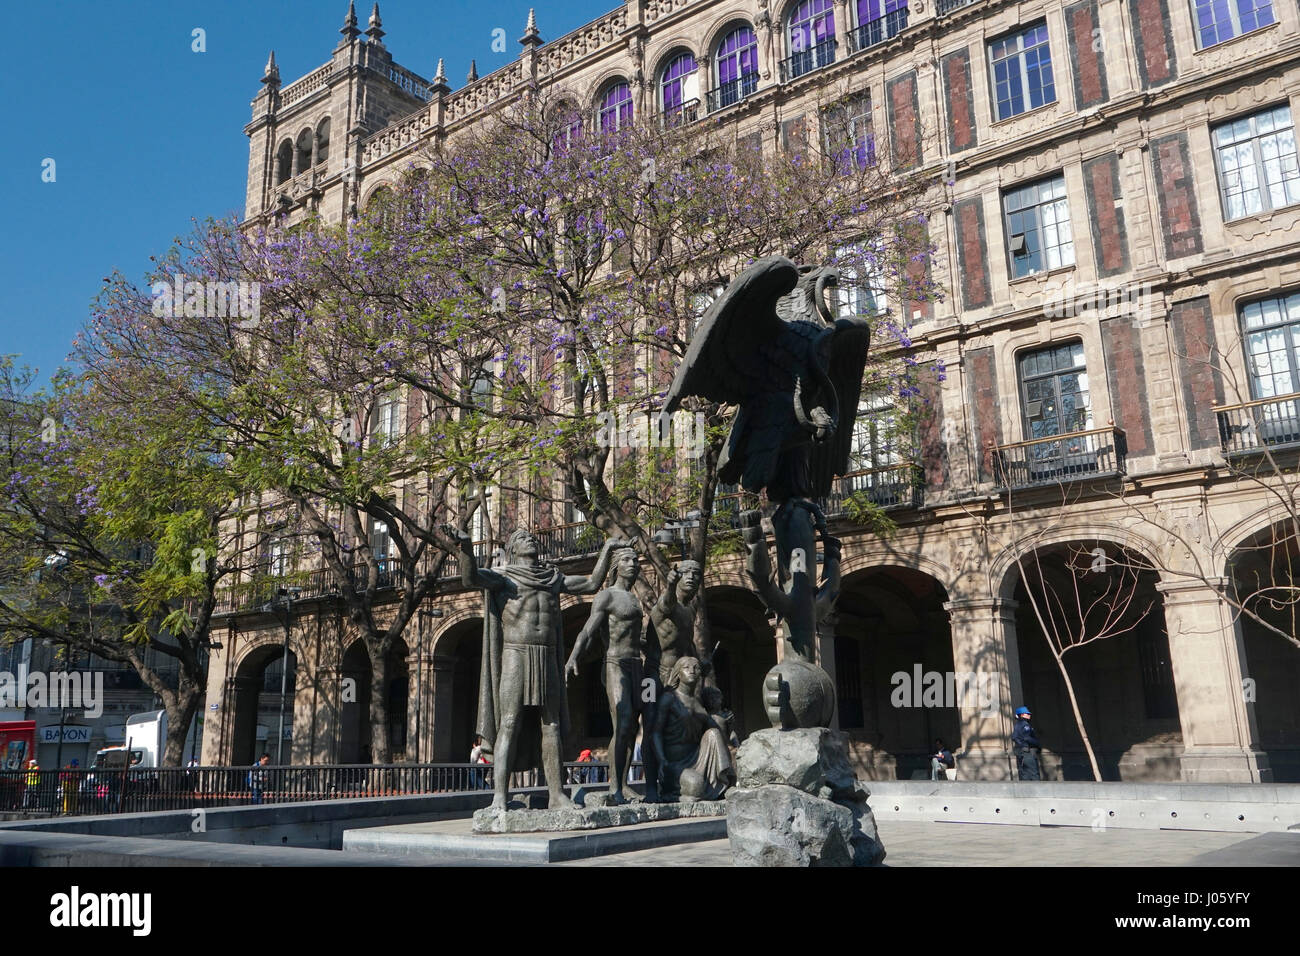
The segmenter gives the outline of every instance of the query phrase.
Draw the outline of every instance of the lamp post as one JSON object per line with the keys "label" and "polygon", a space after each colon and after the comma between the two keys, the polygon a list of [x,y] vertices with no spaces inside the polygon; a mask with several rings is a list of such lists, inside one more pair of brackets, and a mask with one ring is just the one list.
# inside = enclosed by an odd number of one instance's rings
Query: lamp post
{"label": "lamp post", "polygon": [[687,512],[682,520],[666,520],[663,528],[655,533],[651,539],[654,544],[667,547],[671,547],[674,543],[678,543],[680,548],[680,558],[684,561],[687,557],[688,532],[701,526],[702,513],[696,509]]}
{"label": "lamp post", "polygon": [[425,609],[421,608],[418,613],[419,617],[417,660],[417,695],[415,717],[415,763],[420,763],[422,754],[423,728],[422,724],[423,676],[424,669],[423,650],[426,627],[425,622],[427,618],[440,618],[444,616],[444,611],[440,608]]}
{"label": "lamp post", "polygon": [[282,655],[282,667],[279,710],[279,723],[277,747],[277,765],[283,766],[284,717],[287,692],[287,675],[292,606],[294,598],[300,593],[301,588],[286,588],[280,587],[277,593],[284,599],[280,605],[284,609],[284,635]]}

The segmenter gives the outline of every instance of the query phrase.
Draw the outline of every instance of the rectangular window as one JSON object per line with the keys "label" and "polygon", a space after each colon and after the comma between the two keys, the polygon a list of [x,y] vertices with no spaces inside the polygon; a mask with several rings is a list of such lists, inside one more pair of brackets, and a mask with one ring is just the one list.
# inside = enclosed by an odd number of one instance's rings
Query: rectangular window
{"label": "rectangular window", "polygon": [[290,545],[287,539],[278,537],[272,539],[268,544],[268,574],[273,577],[285,577],[291,570],[291,556]]}
{"label": "rectangular window", "polygon": [[1193,13],[1199,47],[1203,49],[1271,24],[1275,22],[1270,0],[1192,0]]}
{"label": "rectangular window", "polygon": [[1225,220],[1231,220],[1279,208],[1300,202],[1300,172],[1294,128],[1289,106],[1284,105],[1217,126],[1212,131]]}
{"label": "rectangular window", "polygon": [[391,538],[386,523],[378,521],[373,521],[370,538],[370,547],[375,558],[381,562],[390,556],[391,548]]}
{"label": "rectangular window", "polygon": [[1076,342],[1023,354],[1019,361],[1026,440],[1031,440],[1089,430],[1093,427],[1088,378],[1082,342]]}
{"label": "rectangular window", "polygon": [[1063,174],[1050,179],[1008,191],[1003,196],[1006,230],[1013,277],[1018,278],[1045,270],[1050,270],[1074,265],[1075,259],[1068,203]]}
{"label": "rectangular window", "polygon": [[1293,394],[1300,390],[1300,291],[1285,297],[1275,297],[1243,305],[1241,316],[1253,399],[1266,399]]}
{"label": "rectangular window", "polygon": [[995,119],[1002,120],[1056,101],[1046,21],[1044,21],[990,43],[989,50],[995,96]]}
{"label": "rectangular window", "polygon": [[373,436],[374,443],[382,446],[391,444],[397,440],[400,434],[400,393],[395,391],[386,394],[379,401],[376,408]]}
{"label": "rectangular window", "polygon": [[828,110],[824,115],[824,144],[827,155],[831,157],[841,172],[848,172],[855,168],[864,169],[876,165],[876,152],[869,94],[855,97],[838,107]]}
{"label": "rectangular window", "polygon": [[843,317],[869,316],[886,311],[889,307],[885,284],[886,265],[881,261],[882,255],[861,244],[852,244],[836,248],[834,262],[840,273],[838,288],[839,303],[838,314]]}

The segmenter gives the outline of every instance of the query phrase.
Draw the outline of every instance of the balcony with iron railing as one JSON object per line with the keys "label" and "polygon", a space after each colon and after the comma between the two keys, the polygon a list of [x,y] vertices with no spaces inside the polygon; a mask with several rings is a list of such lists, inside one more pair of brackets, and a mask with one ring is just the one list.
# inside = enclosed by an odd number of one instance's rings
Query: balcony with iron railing
{"label": "balcony with iron railing", "polygon": [[873,468],[854,471],[836,479],[831,494],[821,501],[824,512],[831,517],[848,516],[850,499],[857,498],[883,509],[919,508],[924,499],[923,472],[919,466],[908,461]]}
{"label": "balcony with iron railing", "polygon": [[721,84],[716,88],[707,92],[706,97],[706,113],[712,113],[737,103],[751,95],[757,90],[759,78],[758,73],[749,73],[731,81]]}
{"label": "balcony with iron railing", "polygon": [[1241,455],[1264,450],[1300,446],[1300,392],[1226,406],[1216,406],[1215,410],[1222,449],[1225,456]]}
{"label": "balcony with iron railing", "polygon": [[975,4],[979,0],[937,0],[936,7],[936,15],[941,17],[960,9]]}
{"label": "balcony with iron railing", "polygon": [[1126,473],[1127,442],[1124,430],[1113,425],[1102,428],[1074,432],[1005,445],[990,445],[994,481],[1001,490],[1031,488],[1098,478],[1121,476]]}
{"label": "balcony with iron railing", "polygon": [[859,26],[848,34],[848,45],[850,54],[875,46],[898,35],[908,26],[909,14],[908,8],[904,6]]}
{"label": "balcony with iron railing", "polygon": [[780,74],[782,82],[790,81],[835,63],[837,42],[833,37],[805,50],[797,52],[780,62]]}
{"label": "balcony with iron railing", "polygon": [[676,107],[662,111],[659,115],[659,123],[661,128],[666,129],[683,126],[696,121],[699,117],[699,99],[692,99]]}

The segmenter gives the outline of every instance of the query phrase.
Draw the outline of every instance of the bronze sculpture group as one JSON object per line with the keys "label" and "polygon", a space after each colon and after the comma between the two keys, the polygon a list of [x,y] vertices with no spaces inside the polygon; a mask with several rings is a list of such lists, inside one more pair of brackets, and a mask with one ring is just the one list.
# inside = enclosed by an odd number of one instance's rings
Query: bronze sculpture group
{"label": "bronze sculpture group", "polygon": [[[790,729],[828,726],[835,706],[833,683],[816,663],[816,635],[839,595],[839,548],[815,499],[828,494],[833,477],[846,471],[869,339],[867,319],[834,317],[825,297],[838,279],[834,270],[801,267],[776,255],[748,267],[706,312],[666,397],[667,414],[691,396],[738,406],[719,468],[720,482],[739,482],[746,491],[765,494],[774,507],[775,573],[756,510],[742,515],[748,572],[758,597],[781,619],[786,654],[765,678],[764,699],[772,726]],[[640,570],[637,554],[626,541],[607,541],[589,577],[566,575],[539,557],[536,538],[520,529],[507,541],[505,565],[491,570],[478,568],[467,536],[461,534],[463,583],[484,590],[487,606],[478,731],[494,744],[497,771],[493,807],[505,809],[510,772],[523,764],[517,759],[524,708],[538,709],[542,760],[553,808],[572,805],[561,786],[560,744],[567,722],[565,679],[577,675],[580,658],[594,640],[604,646],[604,676],[613,724],[608,803],[638,799],[626,783],[639,721],[648,801],[718,800],[735,781],[729,747],[730,727],[716,688],[705,685],[705,666],[695,655],[692,602],[700,589],[701,567],[683,560],[667,576],[666,587],[649,612],[654,638],[645,641],[645,614],[634,589]],[[590,616],[563,668],[559,595],[597,593]],[[612,561],[617,571],[613,585],[600,591]],[[816,577],[818,548],[823,556],[821,580]]]}

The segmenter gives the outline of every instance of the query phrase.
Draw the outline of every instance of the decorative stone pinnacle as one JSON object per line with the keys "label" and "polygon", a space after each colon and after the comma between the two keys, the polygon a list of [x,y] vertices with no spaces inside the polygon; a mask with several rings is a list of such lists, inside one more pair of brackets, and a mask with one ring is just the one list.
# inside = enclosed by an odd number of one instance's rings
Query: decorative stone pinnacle
{"label": "decorative stone pinnacle", "polygon": [[527,49],[531,49],[541,45],[543,41],[541,37],[537,26],[534,8],[530,8],[529,14],[524,36],[519,41]]}
{"label": "decorative stone pinnacle", "polygon": [[379,5],[376,1],[368,22],[368,27],[365,33],[373,42],[380,42],[385,33],[382,29],[382,22],[379,10]]}
{"label": "decorative stone pinnacle", "polygon": [[274,52],[272,49],[266,64],[261,82],[270,86],[278,86],[280,83],[280,75],[276,61]]}
{"label": "decorative stone pinnacle", "polygon": [[445,67],[443,58],[439,58],[436,71],[431,83],[431,90],[435,91],[448,92],[449,88],[445,71]]}
{"label": "decorative stone pinnacle", "polygon": [[466,79],[467,83],[473,83],[479,79],[479,75],[476,66],[476,61],[472,58],[470,69]]}
{"label": "decorative stone pinnacle", "polygon": [[345,41],[351,40],[361,33],[357,27],[358,20],[355,9],[355,0],[350,0],[343,28],[339,32],[345,37]]}

